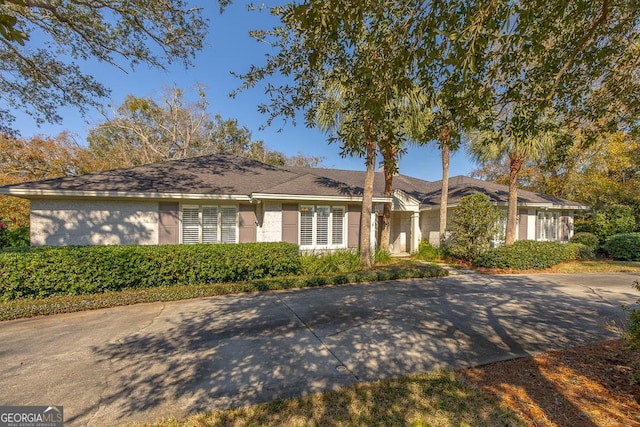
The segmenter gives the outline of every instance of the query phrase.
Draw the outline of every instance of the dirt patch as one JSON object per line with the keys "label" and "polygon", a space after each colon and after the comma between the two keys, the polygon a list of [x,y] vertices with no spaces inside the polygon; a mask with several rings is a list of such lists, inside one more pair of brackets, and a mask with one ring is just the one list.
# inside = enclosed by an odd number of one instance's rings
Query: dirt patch
{"label": "dirt patch", "polygon": [[497,396],[502,403],[514,411],[531,426],[640,426],[640,378],[636,374],[639,370],[640,352],[628,348],[622,339],[599,344],[578,347],[563,351],[554,351],[535,356],[497,363],[461,371],[462,376],[486,391]]}

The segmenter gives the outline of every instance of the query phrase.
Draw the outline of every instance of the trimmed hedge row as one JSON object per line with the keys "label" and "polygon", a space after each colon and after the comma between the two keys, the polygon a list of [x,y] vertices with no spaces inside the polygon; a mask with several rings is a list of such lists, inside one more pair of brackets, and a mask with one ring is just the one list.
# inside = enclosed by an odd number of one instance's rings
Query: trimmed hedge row
{"label": "trimmed hedge row", "polygon": [[17,298],[41,298],[56,295],[77,295],[129,289],[140,289],[161,286],[212,283],[235,282],[298,274],[301,268],[300,254],[297,244],[279,243],[254,243],[226,245],[113,246],[40,248],[32,248],[24,250],[0,252],[0,300],[9,300]]}
{"label": "trimmed hedge row", "polygon": [[318,277],[314,276],[300,277],[280,277],[237,283],[179,285],[141,289],[132,289],[115,292],[111,291],[99,294],[64,296],[56,296],[40,299],[16,299],[0,303],[0,321],[43,315],[48,315],[144,303],[175,300],[271,290],[312,287],[325,285],[368,282],[409,278],[442,277],[449,275],[446,270],[435,265],[408,263],[400,263],[392,265],[377,267],[370,270],[357,271],[344,274],[337,274]]}
{"label": "trimmed hedge row", "polygon": [[522,240],[524,241],[518,241],[511,245],[506,245],[491,249],[485,253],[477,257],[473,262],[475,266],[490,268],[513,269],[517,270],[538,269],[545,269],[563,262],[571,261],[588,257],[591,250],[583,244],[531,241]]}

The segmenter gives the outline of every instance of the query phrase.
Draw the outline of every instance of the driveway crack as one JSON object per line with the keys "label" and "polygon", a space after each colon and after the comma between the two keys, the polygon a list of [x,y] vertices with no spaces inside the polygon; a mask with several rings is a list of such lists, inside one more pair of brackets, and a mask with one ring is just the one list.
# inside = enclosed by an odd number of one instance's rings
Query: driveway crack
{"label": "driveway crack", "polygon": [[286,307],[288,311],[292,313],[298,320],[317,340],[321,345],[338,363],[338,367],[343,367],[355,381],[359,382],[361,380],[359,378],[332,350],[315,332],[307,322],[301,317],[282,299],[278,293],[274,292],[274,294],[279,301]]}

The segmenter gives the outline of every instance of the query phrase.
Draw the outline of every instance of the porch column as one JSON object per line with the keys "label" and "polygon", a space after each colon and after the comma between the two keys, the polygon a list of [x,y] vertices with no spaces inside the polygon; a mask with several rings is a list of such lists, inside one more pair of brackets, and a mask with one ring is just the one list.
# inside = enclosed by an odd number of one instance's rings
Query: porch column
{"label": "porch column", "polygon": [[420,219],[420,212],[416,211],[411,213],[411,228],[410,232],[411,236],[410,247],[410,253],[414,253],[418,251],[418,248],[421,240]]}

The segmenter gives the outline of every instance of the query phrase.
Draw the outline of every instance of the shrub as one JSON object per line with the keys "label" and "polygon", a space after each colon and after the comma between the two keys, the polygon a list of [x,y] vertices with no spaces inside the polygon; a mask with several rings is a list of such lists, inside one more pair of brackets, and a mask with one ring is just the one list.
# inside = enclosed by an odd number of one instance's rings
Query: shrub
{"label": "shrub", "polygon": [[37,298],[55,295],[76,295],[128,289],[137,289],[171,285],[234,282],[300,273],[300,255],[297,245],[285,243],[249,243],[229,245],[178,245],[154,246],[45,247],[11,250],[0,253],[0,301],[22,297]]}
{"label": "shrub", "polygon": [[611,257],[618,260],[635,261],[640,260],[640,233],[624,233],[622,234],[617,234],[609,237],[606,241],[603,246],[604,251]]}
{"label": "shrub", "polygon": [[358,270],[360,266],[360,261],[359,256],[355,251],[349,250],[340,250],[331,252],[311,252],[303,255],[301,261],[301,274],[306,275],[319,275],[339,273],[346,273]]}
{"label": "shrub", "polygon": [[25,247],[30,245],[29,226],[22,226],[20,227],[16,227],[10,230],[7,234],[7,246],[12,247]]}
{"label": "shrub", "polygon": [[5,222],[1,221],[0,222],[0,248],[3,248],[9,246],[8,241],[8,226]]}
{"label": "shrub", "polygon": [[[636,349],[640,350],[640,310],[636,309],[628,309],[629,317],[629,322],[627,327],[625,331],[625,337],[627,341],[632,346]],[[640,291],[640,281],[634,281],[633,286],[637,291]]]}
{"label": "shrub", "polygon": [[577,232],[570,240],[571,243],[577,243],[582,244],[590,248],[595,252],[599,247],[599,240],[597,236],[592,233],[588,232]]}
{"label": "shrub", "polygon": [[455,210],[455,214],[451,220],[450,237],[446,244],[445,250],[453,257],[470,261],[489,249],[491,241],[500,231],[499,223],[502,216],[500,209],[496,207],[486,195],[478,193],[461,198],[460,204]]}
{"label": "shrub", "polygon": [[374,257],[375,263],[376,264],[380,265],[381,264],[388,264],[392,261],[392,257],[390,252],[387,250],[383,250],[379,248],[376,248]]}
{"label": "shrub", "polygon": [[566,244],[555,242],[524,241],[518,241],[511,245],[494,248],[480,255],[474,259],[474,265],[481,267],[522,270],[533,269],[545,269],[563,262],[572,261],[578,259],[581,249],[586,246],[572,243]]}
{"label": "shrub", "polygon": [[414,256],[416,258],[425,261],[429,261],[431,262],[436,261],[441,258],[443,254],[441,249],[432,246],[427,240],[422,240],[419,245],[418,250]]}
{"label": "shrub", "polygon": [[634,212],[632,207],[620,205],[613,205],[601,209],[595,212],[591,219],[591,230],[603,244],[607,237],[617,234],[630,233],[634,231],[636,225]]}

